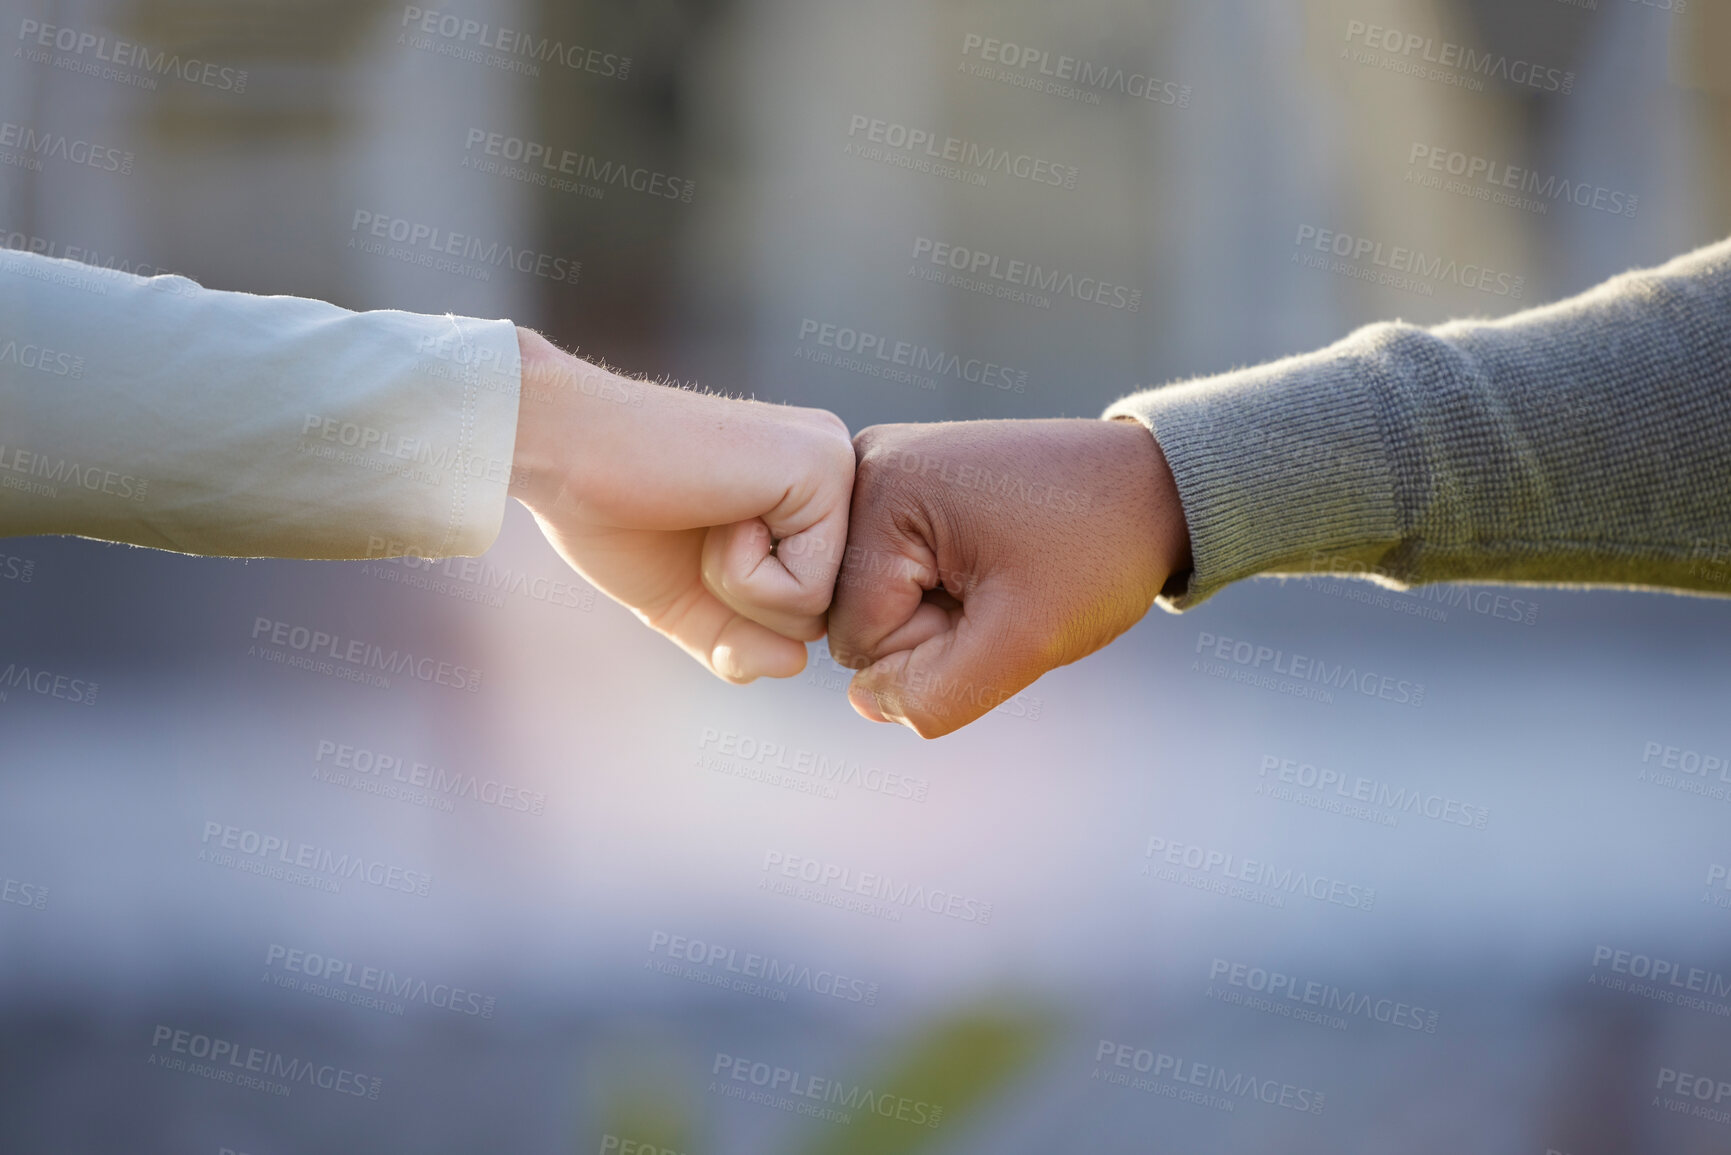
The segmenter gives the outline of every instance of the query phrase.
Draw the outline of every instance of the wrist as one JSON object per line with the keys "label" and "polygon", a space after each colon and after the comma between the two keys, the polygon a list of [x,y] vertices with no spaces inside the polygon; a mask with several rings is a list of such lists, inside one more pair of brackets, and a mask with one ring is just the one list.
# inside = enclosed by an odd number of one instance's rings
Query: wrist
{"label": "wrist", "polygon": [[562,502],[585,499],[595,477],[607,475],[610,456],[629,456],[631,448],[624,409],[642,410],[647,384],[628,380],[561,350],[534,331],[518,327],[521,364],[517,436],[509,494],[534,512],[541,513]]}
{"label": "wrist", "polygon": [[1155,508],[1154,539],[1160,572],[1165,575],[1161,583],[1167,588],[1186,579],[1193,566],[1189,527],[1174,475],[1159,443],[1148,427],[1129,415],[1115,415],[1107,421],[1110,426],[1141,429],[1145,443],[1136,455],[1153,487]]}

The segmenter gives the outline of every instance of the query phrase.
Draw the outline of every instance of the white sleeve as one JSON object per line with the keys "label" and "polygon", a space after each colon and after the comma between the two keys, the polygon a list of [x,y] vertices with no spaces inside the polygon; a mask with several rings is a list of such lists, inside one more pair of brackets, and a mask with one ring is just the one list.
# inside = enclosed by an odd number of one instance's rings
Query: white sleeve
{"label": "white sleeve", "polygon": [[354,313],[320,301],[207,290],[182,277],[146,278],[0,249],[0,535],[71,534],[198,554],[319,558],[474,555],[486,551],[499,533],[512,466],[521,375],[516,328],[509,322],[386,311]]}

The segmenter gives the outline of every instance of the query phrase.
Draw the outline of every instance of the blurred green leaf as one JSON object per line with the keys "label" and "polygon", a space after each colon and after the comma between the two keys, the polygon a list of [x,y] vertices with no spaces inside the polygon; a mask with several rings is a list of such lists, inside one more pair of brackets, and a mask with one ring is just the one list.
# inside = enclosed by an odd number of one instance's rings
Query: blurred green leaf
{"label": "blurred green leaf", "polygon": [[941,1110],[937,1126],[906,1121],[872,1111],[870,1105],[849,1109],[852,1121],[844,1126],[826,1123],[801,1155],[914,1155],[935,1146],[1018,1075],[1049,1039],[1053,1023],[1046,1017],[1021,1008],[987,1005],[938,1021],[912,1039],[881,1073],[860,1080],[859,1086],[871,1090],[880,1106],[899,1097]]}
{"label": "blurred green leaf", "polygon": [[600,1102],[601,1136],[579,1137],[575,1155],[594,1155],[606,1135],[686,1155],[701,1155],[692,1146],[696,1138],[693,1123],[697,1112],[690,1098],[690,1083],[682,1072],[677,1051],[661,1040],[634,1038],[611,1049],[591,1076],[591,1088]]}
{"label": "blurred green leaf", "polygon": [[[656,1148],[693,1155],[690,1121],[679,1100],[665,1092],[652,1092],[646,1087],[612,1096],[607,1105],[604,1132]],[[592,1141],[578,1155],[587,1155],[598,1148]]]}

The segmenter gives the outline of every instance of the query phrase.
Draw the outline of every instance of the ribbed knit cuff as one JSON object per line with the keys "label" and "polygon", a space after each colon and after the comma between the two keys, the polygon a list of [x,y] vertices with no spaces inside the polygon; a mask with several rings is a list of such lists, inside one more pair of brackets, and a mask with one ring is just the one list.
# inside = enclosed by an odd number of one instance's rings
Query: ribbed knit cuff
{"label": "ribbed knit cuff", "polygon": [[1382,358],[1409,327],[1381,324],[1359,332],[1328,349],[1214,377],[1170,385],[1125,397],[1106,410],[1105,418],[1131,417],[1143,423],[1158,441],[1174,476],[1191,535],[1193,570],[1170,583],[1157,602],[1170,612],[1191,608],[1231,582],[1257,574],[1376,568],[1402,538],[1395,446],[1408,440],[1397,430]]}

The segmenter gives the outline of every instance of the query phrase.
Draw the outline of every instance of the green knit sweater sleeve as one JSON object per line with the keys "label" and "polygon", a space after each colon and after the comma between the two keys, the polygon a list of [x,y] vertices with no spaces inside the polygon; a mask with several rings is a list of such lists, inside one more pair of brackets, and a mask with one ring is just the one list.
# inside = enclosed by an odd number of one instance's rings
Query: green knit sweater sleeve
{"label": "green knit sweater sleeve", "polygon": [[1135,394],[1109,407],[1106,417],[1133,417],[1149,427],[1172,468],[1192,536],[1193,571],[1176,577],[1159,600],[1168,610],[1188,609],[1236,579],[1268,573],[1363,572],[1397,586],[1442,580],[1643,586],[1731,594],[1731,244],[1729,240],[1678,258],[1659,268],[1623,274],[1575,298],[1494,321],[1459,321],[1428,329],[1396,322],[1367,326],[1322,351]]}

